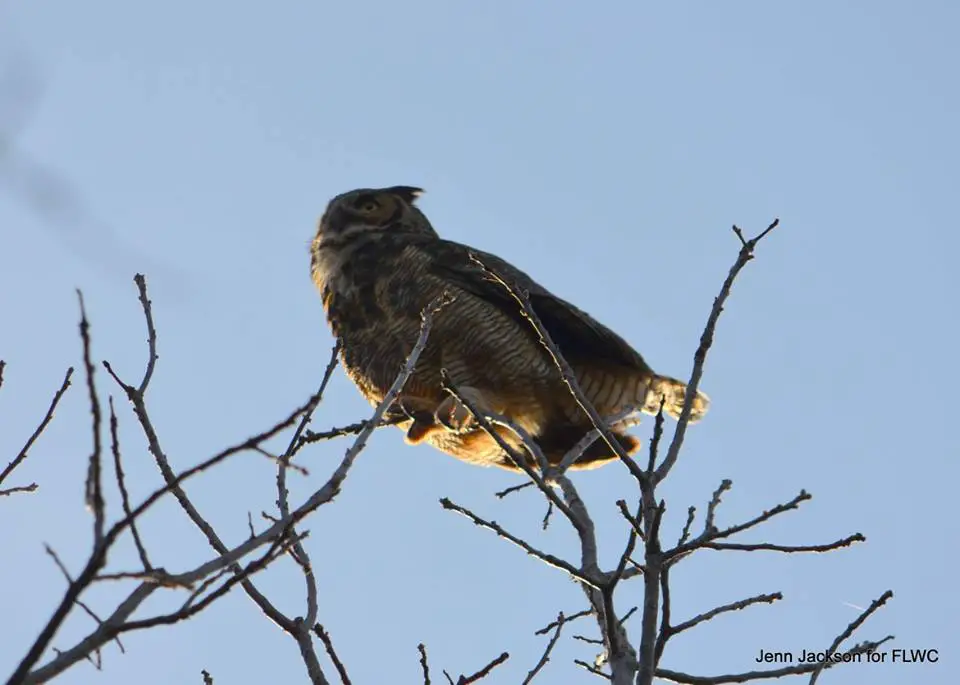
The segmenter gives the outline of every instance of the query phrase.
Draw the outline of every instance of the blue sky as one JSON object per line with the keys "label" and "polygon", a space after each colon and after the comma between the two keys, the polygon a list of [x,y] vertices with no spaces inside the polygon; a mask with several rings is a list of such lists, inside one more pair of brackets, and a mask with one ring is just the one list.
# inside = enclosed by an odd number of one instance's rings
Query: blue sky
{"label": "blue sky", "polygon": [[[674,614],[679,620],[746,595],[783,590],[785,602],[726,617],[670,643],[662,665],[702,675],[750,669],[758,649],[819,649],[888,587],[896,598],[867,624],[861,638],[897,634],[897,647],[941,649],[939,666],[853,666],[831,672],[826,683],[944,683],[957,645],[954,560],[957,448],[948,436],[957,372],[956,194],[960,153],[956,28],[960,10],[949,2],[667,3],[426,2],[136,3],[95,0],[83,3],[3,3],[0,12],[0,129],[15,130],[15,151],[0,162],[0,357],[9,362],[0,396],[0,448],[12,459],[43,413],[66,368],[80,363],[75,287],[84,289],[96,355],[130,379],[142,372],[145,335],[132,275],[147,272],[160,339],[160,360],[148,402],[171,462],[182,469],[272,423],[315,390],[333,342],[308,275],[307,244],[328,198],[352,187],[407,184],[428,189],[420,203],[443,236],[501,254],[621,333],[661,372],[686,377],[709,307],[738,249],[730,224],[754,233],[778,215],[783,222],[740,277],[720,325],[702,384],[714,401],[709,417],[690,431],[679,464],[665,485],[668,540],[679,532],[688,504],[704,505],[721,478],[733,479],[717,523],[734,524],[808,489],[815,499],[746,539],[794,543],[827,542],[860,530],[869,542],[825,557],[702,552],[673,573]],[[374,436],[337,501],[311,519],[309,547],[321,581],[320,614],[355,682],[418,682],[417,642],[426,642],[434,669],[471,673],[505,649],[513,656],[494,682],[518,682],[537,660],[543,641],[532,634],[557,614],[582,608],[582,594],[568,579],[438,506],[444,495],[560,554],[576,558],[575,537],[561,522],[541,533],[542,498],[528,492],[500,502],[491,493],[517,481],[506,473],[469,467],[386,429]],[[67,395],[52,427],[8,485],[39,481],[40,491],[3,500],[0,616],[0,665],[11,670],[59,600],[64,583],[41,546],[49,542],[75,572],[87,557],[90,529],[82,487],[90,441],[85,393],[79,384]],[[204,667],[221,683],[305,682],[296,647],[238,591],[190,623],[126,636],[127,655],[108,647],[103,675],[80,663],[61,682],[197,683]],[[274,507],[274,468],[250,454],[191,484],[187,491],[224,538],[238,543],[246,534],[246,515]],[[172,502],[156,508],[142,529],[157,562],[171,569],[190,568],[212,555],[201,535]],[[624,468],[613,466],[575,478],[599,526],[602,558],[613,564],[627,532],[612,502],[634,492]],[[141,498],[161,481],[127,405],[119,401],[129,487]],[[339,371],[313,428],[347,424],[369,415],[368,406]],[[292,615],[304,605],[298,570],[286,563],[259,578],[260,587]],[[314,446],[301,456],[311,476],[293,476],[295,496],[318,487],[348,444]],[[593,658],[596,649],[566,637],[543,681],[590,682],[568,660]],[[93,628],[78,611],[53,642],[64,649]],[[103,586],[90,597],[105,612],[121,589]],[[617,596],[624,611],[641,599],[637,581]],[[117,568],[135,565],[126,547],[111,560]],[[99,372],[101,390],[116,392]]]}

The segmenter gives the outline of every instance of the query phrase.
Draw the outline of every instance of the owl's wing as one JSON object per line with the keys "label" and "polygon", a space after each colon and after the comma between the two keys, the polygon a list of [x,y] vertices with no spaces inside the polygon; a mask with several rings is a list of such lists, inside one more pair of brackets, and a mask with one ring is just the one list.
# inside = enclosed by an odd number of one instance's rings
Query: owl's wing
{"label": "owl's wing", "polygon": [[618,335],[573,305],[554,295],[537,283],[525,273],[499,257],[452,241],[440,240],[431,245],[433,253],[432,269],[438,277],[489,302],[515,319],[532,336],[536,336],[534,329],[524,317],[520,306],[507,290],[471,259],[471,254],[503,279],[512,289],[519,288],[528,292],[531,306],[564,356],[572,365],[585,364],[648,369],[640,354]]}

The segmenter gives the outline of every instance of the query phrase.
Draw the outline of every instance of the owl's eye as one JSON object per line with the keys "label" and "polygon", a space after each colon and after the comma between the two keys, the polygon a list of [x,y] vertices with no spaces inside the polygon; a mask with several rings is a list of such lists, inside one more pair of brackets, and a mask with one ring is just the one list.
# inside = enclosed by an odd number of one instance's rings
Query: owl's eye
{"label": "owl's eye", "polygon": [[369,214],[378,211],[381,207],[378,201],[371,197],[368,196],[359,198],[354,204],[355,208],[362,213]]}

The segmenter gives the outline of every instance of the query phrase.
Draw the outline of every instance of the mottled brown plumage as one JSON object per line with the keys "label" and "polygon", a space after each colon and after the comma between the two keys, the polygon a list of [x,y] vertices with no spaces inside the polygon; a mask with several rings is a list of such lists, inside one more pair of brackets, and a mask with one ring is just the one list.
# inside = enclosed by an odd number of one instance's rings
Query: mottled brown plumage
{"label": "mottled brown plumage", "polygon": [[[666,397],[665,411],[676,418],[683,406],[685,383],[655,373],[626,341],[576,307],[555,296],[518,269],[494,255],[440,238],[414,201],[422,191],[405,185],[381,189],[358,189],[335,197],[326,208],[311,248],[312,277],[320,292],[332,331],[342,344],[341,359],[348,375],[371,404],[380,403],[419,337],[422,309],[445,291],[454,299],[436,315],[428,342],[392,413],[411,417],[400,424],[412,444],[422,441],[468,463],[517,469],[492,438],[470,420],[469,414],[442,388],[441,369],[445,369],[451,382],[483,411],[500,414],[529,432],[554,464],[593,427],[564,384],[559,372],[515,300],[470,257],[474,256],[512,285],[527,290],[532,307],[576,374],[580,386],[602,416],[612,416],[629,407],[656,414],[662,396]],[[616,458],[601,439],[585,452],[573,468],[591,468]],[[640,442],[615,425],[616,436],[630,453],[637,450]],[[710,402],[700,393],[693,403],[691,422],[701,419]],[[521,444],[511,430],[500,426],[497,430],[511,445]]]}

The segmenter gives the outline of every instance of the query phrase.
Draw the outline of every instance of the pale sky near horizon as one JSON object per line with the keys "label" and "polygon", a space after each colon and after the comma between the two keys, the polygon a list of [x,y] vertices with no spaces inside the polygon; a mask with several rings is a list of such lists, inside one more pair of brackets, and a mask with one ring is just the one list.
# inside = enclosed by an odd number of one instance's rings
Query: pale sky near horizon
{"label": "pale sky near horizon", "polygon": [[[144,327],[132,276],[147,273],[161,353],[148,400],[170,462],[182,469],[270,425],[315,391],[333,343],[308,272],[307,243],[329,197],[356,186],[415,185],[427,189],[420,204],[443,236],[498,253],[622,334],[661,372],[686,378],[710,306],[738,250],[731,223],[754,235],[777,216],[782,221],[741,275],[719,325],[701,386],[714,400],[709,416],[690,430],[679,463],[665,484],[667,541],[676,539],[691,503],[701,511],[723,477],[735,483],[718,512],[718,526],[736,524],[807,489],[815,498],[742,540],[812,545],[862,531],[867,543],[824,556],[702,552],[679,564],[672,576],[675,620],[757,593],[783,591],[784,601],[725,616],[671,641],[661,665],[701,676],[752,670],[758,651],[821,650],[885,589],[896,595],[849,643],[896,634],[892,648],[939,649],[938,665],[841,665],[821,683],[947,683],[959,651],[955,571],[957,446],[949,436],[957,372],[957,230],[960,7],[950,2],[665,3],[487,2],[226,3],[12,2],[0,4],[0,136],[0,217],[0,358],[8,363],[0,393],[0,467],[15,455],[42,416],[68,365],[82,367],[75,288],[83,288],[96,360],[108,359],[127,380],[140,376],[146,356]],[[500,501],[491,494],[519,480],[504,472],[467,466],[385,429],[374,435],[337,500],[310,518],[308,546],[320,579],[320,615],[355,683],[421,682],[416,643],[427,643],[434,676],[473,672],[504,650],[512,656],[486,683],[520,683],[545,645],[534,633],[557,615],[583,609],[583,594],[564,575],[438,505],[446,496],[558,555],[577,559],[575,535],[559,520],[542,533],[543,497],[528,491]],[[91,524],[82,499],[90,441],[86,392],[79,374],[48,432],[4,487],[39,482],[37,493],[0,498],[5,525],[0,533],[0,671],[7,677],[51,613],[66,586],[42,546],[49,542],[75,573],[89,553]],[[203,668],[220,684],[308,682],[295,646],[238,590],[188,623],[124,636],[125,654],[108,645],[102,674],[82,662],[60,677],[61,683],[200,683]],[[191,483],[187,491],[224,538],[236,545],[247,535],[247,511],[274,510],[275,470],[267,460],[249,454]],[[635,492],[625,468],[616,464],[575,478],[596,522],[604,564],[614,565],[628,532],[613,503]],[[172,501],[157,507],[141,528],[157,564],[184,571],[213,556],[201,534]],[[162,482],[127,403],[101,369],[96,382],[117,400],[128,481],[136,499]],[[571,659],[593,660],[598,648],[570,637],[595,634],[595,623],[571,626],[539,682],[591,683]],[[371,411],[339,369],[312,427],[318,430],[364,419]],[[259,586],[292,616],[304,610],[302,578],[288,560],[258,578]],[[311,475],[291,474],[294,499],[318,488],[349,443],[312,446],[300,456]],[[95,626],[77,609],[51,645],[67,649]],[[122,588],[103,584],[88,595],[92,607],[107,614]],[[635,580],[617,594],[621,612],[640,602],[642,584]],[[126,545],[110,562],[115,571],[136,565]],[[111,489],[108,514],[117,517],[120,501]]]}

